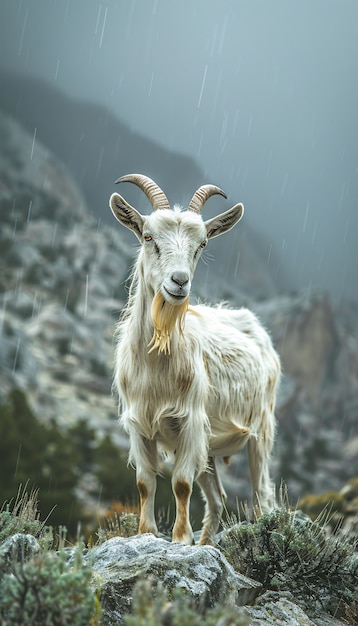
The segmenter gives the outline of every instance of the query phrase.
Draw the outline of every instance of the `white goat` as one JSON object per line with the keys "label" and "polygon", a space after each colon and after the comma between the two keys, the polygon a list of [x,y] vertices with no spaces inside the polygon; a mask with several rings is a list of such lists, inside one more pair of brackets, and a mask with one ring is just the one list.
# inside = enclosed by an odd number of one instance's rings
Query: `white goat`
{"label": "white goat", "polygon": [[138,174],[121,177],[116,182],[132,182],[144,191],[155,210],[149,215],[142,215],[115,192],[110,199],[110,206],[116,219],[134,232],[142,245],[134,268],[127,306],[118,325],[114,384],[118,391],[122,408],[121,423],[130,436],[129,460],[136,468],[136,476],[141,505],[140,532],[158,533],[153,509],[159,461],[158,449],[173,456],[172,486],[176,501],[176,516],[172,536],[174,542],[193,543],[193,534],[189,519],[189,508],[193,479],[197,480],[206,501],[200,544],[212,543],[220,522],[225,494],[215,467],[215,456],[222,456],[226,462],[247,443],[255,506],[261,511],[271,510],[275,505],[274,491],[269,475],[268,464],[273,442],[275,426],[274,408],[276,388],[280,373],[279,359],[266,332],[252,313],[246,309],[232,310],[199,305],[188,306],[191,283],[199,257],[208,240],[230,230],[242,217],[244,207],[240,204],[204,223],[200,213],[203,203],[214,194],[226,195],[217,186],[205,185],[198,189],[185,212],[175,205],[172,210],[163,191],[148,177]]}

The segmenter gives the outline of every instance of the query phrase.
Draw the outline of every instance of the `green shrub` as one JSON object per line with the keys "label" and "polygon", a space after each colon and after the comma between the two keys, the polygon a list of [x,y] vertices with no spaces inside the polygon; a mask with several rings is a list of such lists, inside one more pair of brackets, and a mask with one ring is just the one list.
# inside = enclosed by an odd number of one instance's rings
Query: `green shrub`
{"label": "green shrub", "polygon": [[161,584],[157,584],[153,581],[140,581],[134,589],[133,606],[133,614],[125,616],[124,620],[125,626],[220,626],[248,626],[249,618],[239,609],[222,607],[206,610],[204,603],[198,607],[186,597],[179,589],[175,590],[171,600]]}
{"label": "green shrub", "polygon": [[5,575],[0,583],[0,626],[21,626],[28,624],[47,626],[86,626],[98,624],[99,610],[99,604],[90,588],[91,571],[84,567],[80,558],[77,558],[73,568],[66,563],[66,556],[64,552],[54,552],[44,551],[39,555],[24,563],[20,563],[15,566],[12,574]]}
{"label": "green shrub", "polygon": [[288,590],[308,608],[312,608],[318,600],[329,610],[335,611],[340,604],[353,605],[358,599],[358,561],[355,545],[329,534],[318,523],[314,523],[298,512],[293,514],[284,508],[264,515],[252,524],[248,523],[234,524],[225,531],[221,545],[228,560],[237,571],[262,583],[264,592],[268,590]]}
{"label": "green shrub", "polygon": [[[90,588],[91,570],[84,566],[82,556],[84,546],[78,541],[70,564],[65,547],[66,540],[66,530],[60,528],[57,537],[57,551],[49,550],[54,544],[51,527],[46,526],[40,520],[37,508],[37,490],[28,493],[25,488],[20,490],[10,509],[10,504],[4,505],[0,513],[0,626],[23,626],[27,624],[42,626],[96,626],[99,622],[99,602]],[[34,544],[28,542],[28,534],[34,535],[37,541],[33,540]],[[9,546],[7,541],[16,534]]]}

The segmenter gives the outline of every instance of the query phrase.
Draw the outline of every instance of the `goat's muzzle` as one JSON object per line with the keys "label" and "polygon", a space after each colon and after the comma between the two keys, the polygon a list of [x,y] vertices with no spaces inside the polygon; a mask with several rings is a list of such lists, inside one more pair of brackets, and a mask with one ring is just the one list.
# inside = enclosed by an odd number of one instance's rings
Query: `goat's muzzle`
{"label": "goat's muzzle", "polygon": [[179,305],[189,296],[190,290],[191,285],[190,278],[187,272],[181,271],[175,271],[165,282],[162,287],[162,295],[167,302],[174,305]]}

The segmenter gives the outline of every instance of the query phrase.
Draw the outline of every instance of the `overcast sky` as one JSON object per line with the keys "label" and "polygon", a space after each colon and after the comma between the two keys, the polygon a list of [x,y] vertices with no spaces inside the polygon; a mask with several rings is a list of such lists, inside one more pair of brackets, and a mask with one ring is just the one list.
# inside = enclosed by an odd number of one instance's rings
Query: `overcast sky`
{"label": "overcast sky", "polygon": [[266,239],[268,264],[272,245],[294,288],[312,285],[328,289],[337,297],[358,297],[358,0],[177,0],[0,0],[0,65],[46,79],[69,95],[103,103],[130,126],[173,150],[185,153],[197,159],[209,181],[222,186],[233,201],[244,201],[248,223]]}

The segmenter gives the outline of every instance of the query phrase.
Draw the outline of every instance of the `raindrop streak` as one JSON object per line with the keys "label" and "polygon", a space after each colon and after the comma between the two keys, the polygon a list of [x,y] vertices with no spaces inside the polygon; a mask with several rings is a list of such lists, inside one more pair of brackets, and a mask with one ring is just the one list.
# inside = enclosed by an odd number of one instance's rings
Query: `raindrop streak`
{"label": "raindrop streak", "polygon": [[198,102],[197,108],[200,108],[202,97],[207,75],[208,65],[205,66],[204,74],[202,82],[201,89]]}
{"label": "raindrop streak", "polygon": [[15,355],[13,364],[12,373],[13,374],[15,373],[17,364],[19,351],[20,347],[20,338],[18,338],[17,343]]}
{"label": "raindrop streak", "polygon": [[108,7],[106,7],[105,12],[102,29],[99,46],[101,49],[102,45],[103,39],[105,27],[106,25],[107,15],[108,11]]}
{"label": "raindrop streak", "polygon": [[310,207],[310,202],[308,202],[306,206],[306,209],[304,219],[302,232],[304,233],[306,230],[308,215]]}
{"label": "raindrop streak", "polygon": [[197,157],[201,156],[200,155],[202,144],[204,131],[202,129],[200,137],[199,145],[197,153]]}
{"label": "raindrop streak", "polygon": [[223,46],[225,40],[227,28],[228,20],[228,13],[225,17],[223,26],[220,39],[218,50],[218,55],[220,56],[222,52]]}
{"label": "raindrop streak", "polygon": [[98,10],[97,19],[95,27],[94,34],[97,35],[99,23],[102,9],[102,4],[100,4]]}
{"label": "raindrop streak", "polygon": [[7,300],[6,293],[3,302],[3,304],[0,319],[0,336],[1,336],[3,332],[3,328],[5,319],[6,308],[7,304]]}
{"label": "raindrop streak", "polygon": [[239,109],[236,109],[233,126],[232,135],[233,136],[235,136],[237,131],[238,124],[239,118],[239,113],[240,113]]}
{"label": "raindrop streak", "polygon": [[102,482],[100,485],[98,496],[97,504],[97,508],[99,508],[101,501],[103,486]]}
{"label": "raindrop streak", "polygon": [[18,55],[20,56],[22,51],[23,41],[28,18],[28,12],[29,14],[28,8],[25,13],[25,16],[22,30],[20,38],[19,46],[18,51]]}
{"label": "raindrop streak", "polygon": [[14,475],[16,478],[17,474],[20,461],[21,453],[22,449],[22,445],[20,442],[19,447],[17,458],[15,469]]}
{"label": "raindrop streak", "polygon": [[17,225],[17,221],[18,223],[17,217],[14,222],[12,237],[13,236],[14,239],[16,235]]}
{"label": "raindrop streak", "polygon": [[35,313],[37,308],[37,292],[36,290],[34,295],[33,302],[32,313],[31,318],[33,319],[35,317]]}
{"label": "raindrop streak", "polygon": [[30,160],[32,160],[34,151],[35,144],[37,131],[37,127],[35,127],[33,138],[31,152],[30,156]]}
{"label": "raindrop streak", "polygon": [[154,76],[154,72],[152,72],[150,84],[148,93],[148,97],[152,96],[151,95],[153,84]]}
{"label": "raindrop streak", "polygon": [[315,242],[317,230],[318,224],[316,219],[312,233],[311,243],[314,244]]}
{"label": "raindrop streak", "polygon": [[104,154],[104,148],[102,145],[99,156],[96,170],[95,175],[95,180],[97,180],[99,175],[100,170],[102,165],[102,162]]}
{"label": "raindrop streak", "polygon": [[52,237],[51,243],[51,247],[53,247],[55,242],[58,226],[58,223],[55,223],[55,224]]}
{"label": "raindrop streak", "polygon": [[27,217],[27,223],[29,223],[31,218],[32,204],[32,200],[30,200],[29,205]]}
{"label": "raindrop streak", "polygon": [[67,0],[67,4],[64,18],[64,23],[66,24],[68,17],[69,8],[69,4],[70,0]]}
{"label": "raindrop streak", "polygon": [[89,276],[87,273],[86,277],[86,281],[85,296],[84,312],[84,316],[88,315],[87,314],[88,298],[89,280]]}
{"label": "raindrop streak", "polygon": [[65,301],[64,306],[64,310],[66,311],[67,309],[70,292],[70,289],[67,289]]}
{"label": "raindrop streak", "polygon": [[234,277],[236,278],[238,273],[239,267],[239,265],[241,253],[240,251],[237,256],[234,272]]}
{"label": "raindrop streak", "polygon": [[60,59],[58,59],[57,62],[55,74],[55,81],[57,80],[59,71],[60,63]]}
{"label": "raindrop streak", "polygon": [[248,131],[247,135],[249,136],[251,132],[252,124],[253,120],[253,116],[251,114],[250,117]]}

